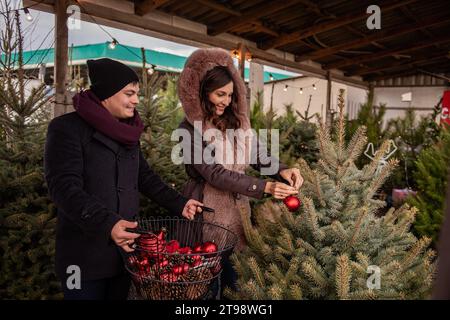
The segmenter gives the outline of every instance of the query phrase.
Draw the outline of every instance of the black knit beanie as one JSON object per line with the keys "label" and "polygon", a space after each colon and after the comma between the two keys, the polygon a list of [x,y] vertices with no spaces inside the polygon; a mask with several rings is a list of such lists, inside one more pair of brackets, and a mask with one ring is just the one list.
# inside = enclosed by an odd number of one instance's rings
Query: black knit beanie
{"label": "black knit beanie", "polygon": [[134,70],[122,63],[108,58],[100,58],[102,59],[91,60],[87,60],[87,63],[89,71],[89,76],[91,83],[90,89],[100,100],[104,100],[114,95],[130,83],[135,82],[139,82],[139,78]]}

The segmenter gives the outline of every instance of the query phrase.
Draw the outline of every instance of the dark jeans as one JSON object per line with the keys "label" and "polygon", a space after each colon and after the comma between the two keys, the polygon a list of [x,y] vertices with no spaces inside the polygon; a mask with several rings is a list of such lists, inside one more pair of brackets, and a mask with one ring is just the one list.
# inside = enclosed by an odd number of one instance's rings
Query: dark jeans
{"label": "dark jeans", "polygon": [[234,291],[236,291],[237,274],[235,270],[233,269],[232,264],[228,257],[223,259],[222,264],[222,271],[221,276],[217,278],[217,279],[212,286],[212,293],[213,299],[224,299],[223,294],[225,287],[228,287]]}
{"label": "dark jeans", "polygon": [[117,277],[87,281],[81,281],[81,289],[68,289],[65,283],[62,283],[62,286],[65,300],[125,300],[127,299],[131,281],[129,274],[126,273]]}

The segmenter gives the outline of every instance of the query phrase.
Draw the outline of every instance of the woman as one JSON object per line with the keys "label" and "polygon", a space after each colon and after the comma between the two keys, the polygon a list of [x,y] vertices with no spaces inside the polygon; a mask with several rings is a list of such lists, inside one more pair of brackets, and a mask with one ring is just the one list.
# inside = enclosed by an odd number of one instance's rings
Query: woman
{"label": "woman", "polygon": [[[246,100],[245,84],[239,75],[228,52],[217,48],[196,50],[187,60],[183,71],[180,76],[178,87],[179,96],[185,113],[185,118],[179,127],[189,131],[191,138],[191,161],[185,164],[185,168],[190,179],[184,189],[184,195],[203,202],[205,206],[215,208],[215,213],[206,213],[201,215],[204,221],[222,225],[237,234],[239,240],[234,250],[242,250],[246,244],[240,210],[249,214],[250,210],[248,197],[261,199],[265,193],[271,194],[277,199],[283,199],[287,196],[297,194],[303,182],[299,170],[295,168],[289,169],[275,158],[267,159],[258,154],[258,162],[251,166],[258,170],[263,167],[261,163],[267,164],[267,160],[279,164],[279,170],[272,178],[287,181],[290,185],[280,182],[272,182],[245,175],[245,170],[249,165],[248,161],[237,161],[238,149],[243,148],[246,152],[251,145],[247,141],[237,138],[237,143],[231,145],[233,153],[232,161],[225,161],[231,159],[226,157],[230,150],[231,138],[226,134],[227,130],[250,129],[249,110]],[[223,134],[215,137],[212,142],[208,139],[198,148],[193,137],[196,129],[204,137],[209,129],[217,130]],[[194,152],[205,154],[203,149],[209,146],[207,142],[214,143],[214,162],[207,161],[202,157],[203,161],[195,164]],[[224,276],[232,279],[225,279],[225,284],[233,286],[233,281],[236,277],[233,270],[226,264],[224,268]]]}

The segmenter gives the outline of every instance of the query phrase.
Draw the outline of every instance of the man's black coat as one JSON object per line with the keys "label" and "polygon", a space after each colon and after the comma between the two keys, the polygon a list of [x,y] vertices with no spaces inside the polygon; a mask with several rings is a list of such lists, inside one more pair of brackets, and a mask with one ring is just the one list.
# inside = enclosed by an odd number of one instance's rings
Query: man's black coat
{"label": "man's black coat", "polygon": [[139,209],[139,191],[173,213],[180,215],[187,200],[177,192],[166,185],[151,169],[142,154],[139,146],[128,148],[118,143],[96,130],[80,117],[77,113],[73,112],[59,117],[52,120],[48,129],[44,160],[45,174],[50,196],[57,208],[56,253],[56,268],[58,276],[63,280],[68,276],[67,269],[71,264],[81,267],[81,281],[99,279],[115,276],[125,271],[118,247],[111,239],[110,234],[113,226],[121,219],[132,221]]}

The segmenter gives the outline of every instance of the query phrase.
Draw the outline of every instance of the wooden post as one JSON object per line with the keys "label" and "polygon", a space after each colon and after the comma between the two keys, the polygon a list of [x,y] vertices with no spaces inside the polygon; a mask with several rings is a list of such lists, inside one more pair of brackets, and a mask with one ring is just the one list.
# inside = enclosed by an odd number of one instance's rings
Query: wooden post
{"label": "wooden post", "polygon": [[327,126],[331,125],[331,116],[332,118],[331,111],[331,90],[332,86],[331,73],[330,71],[327,71],[327,90],[326,109],[326,124]]}
{"label": "wooden post", "polygon": [[241,43],[238,44],[239,60],[239,71],[242,78],[245,82],[245,64],[246,58],[245,60],[246,54],[246,46]]}
{"label": "wooden post", "polygon": [[69,4],[69,0],[60,0],[55,2],[55,49],[54,76],[55,96],[55,100],[53,112],[53,117],[59,116],[67,112],[68,101],[66,92],[67,82],[68,49],[68,35],[67,20],[68,16],[67,12],[67,8]]}

